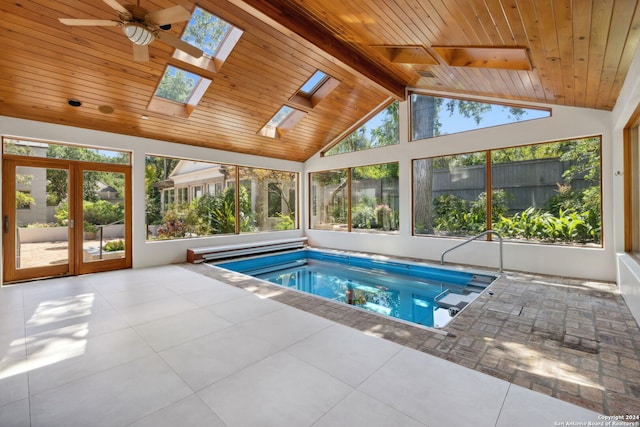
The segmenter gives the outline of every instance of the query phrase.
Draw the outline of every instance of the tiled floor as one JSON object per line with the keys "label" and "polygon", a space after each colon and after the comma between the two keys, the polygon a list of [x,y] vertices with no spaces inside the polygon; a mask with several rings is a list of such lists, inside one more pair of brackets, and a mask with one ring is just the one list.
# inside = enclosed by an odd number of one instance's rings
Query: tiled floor
{"label": "tiled floor", "polygon": [[77,426],[384,426],[553,426],[557,422],[599,420],[596,413],[469,368],[291,307],[259,293],[249,292],[177,265],[158,268],[122,271],[29,283],[0,288],[0,426],[66,427]]}

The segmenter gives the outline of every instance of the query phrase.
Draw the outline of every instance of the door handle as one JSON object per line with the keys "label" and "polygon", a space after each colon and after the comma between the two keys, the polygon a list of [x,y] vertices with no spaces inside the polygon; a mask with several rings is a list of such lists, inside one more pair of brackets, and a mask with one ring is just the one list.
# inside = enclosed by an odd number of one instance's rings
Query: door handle
{"label": "door handle", "polygon": [[7,215],[5,215],[3,220],[4,228],[4,232],[7,233],[9,232],[9,216]]}

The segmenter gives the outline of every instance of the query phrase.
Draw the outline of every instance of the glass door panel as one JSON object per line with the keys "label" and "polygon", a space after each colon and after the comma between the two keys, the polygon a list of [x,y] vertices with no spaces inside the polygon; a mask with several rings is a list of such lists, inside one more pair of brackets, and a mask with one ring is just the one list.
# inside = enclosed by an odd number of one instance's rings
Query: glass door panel
{"label": "glass door panel", "polygon": [[126,242],[125,233],[125,203],[123,193],[125,178],[124,173],[85,170],[82,172],[83,192],[82,216],[83,220],[83,262],[97,262],[105,260],[124,258]]}
{"label": "glass door panel", "polygon": [[130,208],[127,201],[130,182],[130,174],[129,169],[114,165],[93,165],[81,164],[78,173],[82,195],[81,205],[77,205],[81,215],[77,220],[81,220],[82,230],[78,238],[82,252],[79,256],[80,274],[129,267],[131,263],[130,228],[128,221],[130,217]]}
{"label": "glass door panel", "polygon": [[73,223],[70,219],[69,201],[71,190],[72,174],[67,163],[53,160],[3,160],[3,279],[7,282],[54,276],[67,275],[73,270]]}
{"label": "glass door panel", "polygon": [[17,270],[69,264],[68,192],[69,186],[69,171],[65,169],[16,166],[15,182],[16,186],[15,207],[16,234],[15,249],[15,265]]}

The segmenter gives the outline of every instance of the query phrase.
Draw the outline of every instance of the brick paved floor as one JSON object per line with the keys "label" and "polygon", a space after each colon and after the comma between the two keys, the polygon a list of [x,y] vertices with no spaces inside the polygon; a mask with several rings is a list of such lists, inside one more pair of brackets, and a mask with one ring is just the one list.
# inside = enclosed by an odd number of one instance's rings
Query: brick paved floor
{"label": "brick paved floor", "polygon": [[255,279],[202,264],[197,265],[185,264],[186,268],[357,329],[442,358],[607,415],[640,414],[640,330],[619,293],[616,284],[511,273],[503,275],[475,301],[464,309],[444,330],[445,334],[385,318],[330,301],[293,291]]}

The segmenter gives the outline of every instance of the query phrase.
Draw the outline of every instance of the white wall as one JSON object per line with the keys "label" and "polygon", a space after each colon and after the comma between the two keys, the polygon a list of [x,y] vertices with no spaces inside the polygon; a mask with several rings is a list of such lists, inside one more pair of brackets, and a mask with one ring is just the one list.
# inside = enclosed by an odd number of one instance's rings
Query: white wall
{"label": "white wall", "polygon": [[[209,149],[176,144],[155,140],[65,126],[12,118],[0,116],[0,135],[77,144],[96,147],[128,150],[132,152],[133,166],[132,174],[133,190],[132,196],[133,210],[133,267],[137,268],[186,261],[186,248],[229,244],[260,240],[274,240],[274,233],[257,233],[228,236],[215,236],[207,238],[157,242],[146,242],[145,213],[145,155],[150,154],[207,161],[220,162],[238,165],[268,168],[298,172],[304,171],[302,163]],[[303,230],[278,231],[277,238],[299,237],[303,235]],[[300,215],[304,215],[303,208]]]}
{"label": "white wall", "polygon": [[[618,208],[614,210],[615,238],[615,248],[618,253],[617,260],[617,268],[618,272],[617,281],[620,291],[636,320],[640,323],[640,265],[637,260],[624,252],[624,203],[623,184],[616,182],[613,193],[614,205]],[[623,132],[633,113],[640,103],[640,48],[639,46],[618,99],[612,113],[612,132],[614,136],[613,159],[612,159],[614,171],[623,171]]]}
{"label": "white wall", "polygon": [[[441,252],[461,242],[460,239],[420,237],[411,236],[411,159],[476,151],[491,148],[498,148],[602,134],[603,238],[605,243],[603,248],[587,248],[563,246],[508,243],[504,244],[504,269],[582,278],[613,281],[616,277],[614,238],[612,215],[613,209],[612,188],[622,182],[620,177],[614,177],[612,166],[612,153],[611,112],[556,106],[545,106],[553,109],[552,117],[412,142],[407,141],[408,130],[406,125],[401,125],[400,144],[353,153],[324,157],[317,154],[305,163],[305,173],[324,170],[377,163],[398,161],[400,166],[400,230],[397,236],[313,230],[305,230],[311,244],[316,246],[367,251],[439,261]],[[498,267],[498,243],[477,241],[465,246],[447,255],[445,261],[491,267]],[[400,104],[400,123],[406,123],[407,102]],[[443,96],[457,96],[453,94],[438,93]],[[304,202],[308,207],[308,194]],[[478,98],[482,100],[493,100],[489,98]]]}

